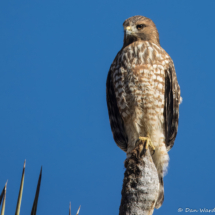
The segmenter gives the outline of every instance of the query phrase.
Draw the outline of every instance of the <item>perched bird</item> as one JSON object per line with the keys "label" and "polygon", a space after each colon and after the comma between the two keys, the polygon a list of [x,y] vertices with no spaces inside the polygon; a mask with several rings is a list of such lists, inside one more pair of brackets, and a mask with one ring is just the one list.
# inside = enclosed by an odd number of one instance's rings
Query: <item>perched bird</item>
{"label": "perched bird", "polygon": [[117,145],[129,155],[136,146],[142,143],[144,152],[150,146],[151,155],[154,163],[157,169],[160,184],[159,193],[155,207],[158,208],[162,205],[164,198],[163,176],[167,169],[169,160],[168,151],[172,148],[177,134],[179,113],[179,105],[181,101],[180,91],[173,62],[170,57],[160,45],[158,30],[152,20],[143,16],[134,16],[129,18],[123,23],[124,31],[124,41],[123,46],[116,56],[110,68],[107,79],[106,88],[107,103],[110,123],[114,139]]}

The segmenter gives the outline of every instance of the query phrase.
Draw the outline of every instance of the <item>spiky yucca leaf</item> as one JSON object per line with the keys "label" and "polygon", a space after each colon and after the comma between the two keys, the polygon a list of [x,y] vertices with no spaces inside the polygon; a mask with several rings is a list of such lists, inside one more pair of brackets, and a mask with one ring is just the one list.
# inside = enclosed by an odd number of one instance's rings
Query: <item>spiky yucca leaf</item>
{"label": "spiky yucca leaf", "polygon": [[20,187],[19,194],[17,202],[17,205],[15,215],[19,215],[20,213],[21,204],[23,191],[24,183],[25,170],[26,160],[25,160],[23,168],[22,176],[21,181]]}
{"label": "spiky yucca leaf", "polygon": [[79,207],[76,215],[78,215],[80,211],[81,205]]}
{"label": "spiky yucca leaf", "polygon": [[36,192],[34,201],[31,213],[31,215],[36,215],[37,207],[38,200],[39,196],[40,188],[42,173],[42,166],[41,169],[38,181]]}
{"label": "spiky yucca leaf", "polygon": [[69,208],[69,215],[71,215],[71,203],[70,201]]}
{"label": "spiky yucca leaf", "polygon": [[3,201],[1,213],[1,215],[4,215],[5,211],[6,195],[7,181],[4,188],[4,192],[3,197],[4,195]]}
{"label": "spiky yucca leaf", "polygon": [[[15,215],[19,215],[20,213],[21,204],[23,191],[24,183],[25,172],[26,160],[25,160],[23,168],[22,176],[21,181],[19,193],[16,209]],[[36,215],[38,199],[39,197],[40,188],[42,173],[42,166],[40,172],[40,173],[37,186],[36,192],[32,209],[31,214],[32,215]],[[0,195],[0,207],[3,198],[3,202],[1,211],[0,215],[4,215],[5,209],[6,195],[7,181]]]}
{"label": "spiky yucca leaf", "polygon": [[0,196],[0,206],[2,201],[4,195],[4,191],[5,187],[4,187]]}

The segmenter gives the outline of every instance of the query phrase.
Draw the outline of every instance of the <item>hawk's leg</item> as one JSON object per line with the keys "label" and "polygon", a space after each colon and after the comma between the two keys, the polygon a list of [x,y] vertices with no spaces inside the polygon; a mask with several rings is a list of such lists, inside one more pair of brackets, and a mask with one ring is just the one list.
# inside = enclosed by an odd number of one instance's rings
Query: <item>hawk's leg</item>
{"label": "hawk's leg", "polygon": [[137,141],[136,140],[136,145],[140,146],[139,147],[140,157],[143,155],[145,155],[146,151],[148,148],[150,146],[152,150],[152,156],[155,152],[155,148],[154,145],[153,145],[150,137],[149,136],[148,134],[147,137],[141,137],[141,135]]}

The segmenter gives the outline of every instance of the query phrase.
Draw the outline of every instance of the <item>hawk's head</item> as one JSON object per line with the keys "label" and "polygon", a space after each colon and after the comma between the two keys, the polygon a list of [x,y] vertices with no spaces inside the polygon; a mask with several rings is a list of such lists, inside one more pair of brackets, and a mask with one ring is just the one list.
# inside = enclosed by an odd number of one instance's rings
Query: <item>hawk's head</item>
{"label": "hawk's head", "polygon": [[132,42],[144,40],[145,41],[147,41],[160,45],[159,39],[159,35],[156,27],[153,21],[150,19],[146,17],[142,16],[134,16],[125,20],[124,24],[123,22],[124,32],[124,46],[126,46],[132,43]]}

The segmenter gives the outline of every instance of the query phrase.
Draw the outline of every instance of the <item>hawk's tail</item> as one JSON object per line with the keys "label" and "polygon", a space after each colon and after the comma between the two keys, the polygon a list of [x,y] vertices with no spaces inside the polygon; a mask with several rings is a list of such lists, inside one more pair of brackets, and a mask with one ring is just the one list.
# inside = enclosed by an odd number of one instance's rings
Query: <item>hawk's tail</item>
{"label": "hawk's tail", "polygon": [[159,141],[159,144],[155,153],[153,156],[153,158],[155,165],[157,169],[159,181],[159,191],[157,200],[155,206],[156,209],[160,208],[163,203],[164,199],[164,185],[163,178],[167,170],[169,159],[168,153],[166,147],[164,140],[164,136],[165,135],[161,134],[161,137]]}
{"label": "hawk's tail", "polygon": [[164,199],[164,189],[163,176],[160,175],[159,178],[159,183],[160,187],[159,188],[159,192],[157,200],[155,206],[156,209],[160,208],[163,203]]}

